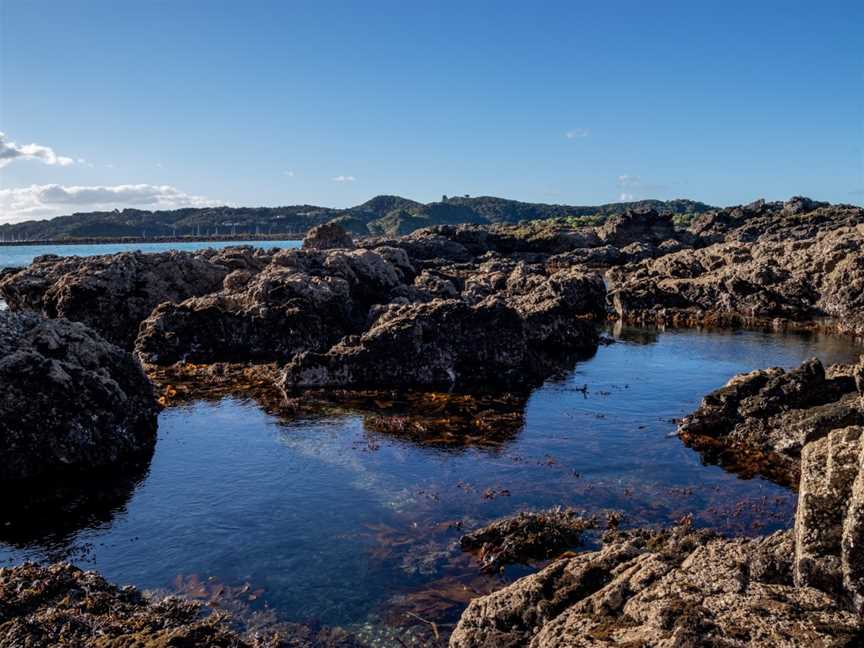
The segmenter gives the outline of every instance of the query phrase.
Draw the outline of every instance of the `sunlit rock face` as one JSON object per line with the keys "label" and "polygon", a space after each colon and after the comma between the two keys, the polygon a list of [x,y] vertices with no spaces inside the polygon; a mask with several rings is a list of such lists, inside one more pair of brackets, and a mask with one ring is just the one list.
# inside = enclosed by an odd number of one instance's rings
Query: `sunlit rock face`
{"label": "sunlit rock face", "polygon": [[607,533],[602,549],[561,560],[494,593],[473,599],[450,638],[450,648],[488,648],[503,646],[542,648],[612,645],[689,646],[718,645],[738,646],[855,645],[861,629],[858,615],[843,608],[833,597],[811,586],[796,587],[792,577],[794,545],[792,532],[779,532],[764,538],[725,540],[705,531],[695,531],[685,525],[666,531],[639,530]]}
{"label": "sunlit rock face", "polygon": [[0,311],[0,456],[0,483],[120,465],[150,451],[155,443],[157,406],[151,386],[141,368],[129,353],[113,345],[82,324],[61,320],[46,320],[34,315]]}
{"label": "sunlit rock face", "polygon": [[[210,250],[212,260],[200,255],[186,252],[171,251],[151,254],[132,252],[90,257],[37,257],[32,265],[17,272],[5,274],[0,281],[0,294],[11,310],[30,311],[49,317],[63,318],[84,323],[111,342],[126,349],[132,348],[140,324],[159,303],[177,301],[218,290],[231,268],[219,262],[218,255]],[[246,255],[254,256],[250,247]]]}

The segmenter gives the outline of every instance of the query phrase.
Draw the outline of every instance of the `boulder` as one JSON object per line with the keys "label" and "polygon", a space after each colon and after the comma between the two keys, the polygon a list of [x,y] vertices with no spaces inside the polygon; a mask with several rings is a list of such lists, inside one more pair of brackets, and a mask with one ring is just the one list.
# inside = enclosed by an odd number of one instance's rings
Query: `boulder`
{"label": "boulder", "polygon": [[659,213],[654,209],[644,211],[630,210],[609,217],[604,224],[596,228],[597,235],[601,242],[622,248],[635,243],[657,245],[666,240],[675,238],[675,229],[671,213]]}
{"label": "boulder", "polygon": [[786,324],[827,328],[837,332],[857,335],[864,332],[864,246],[864,225],[818,231],[813,237],[796,240],[718,243],[702,249],[689,249],[611,269],[607,274],[610,302],[620,319],[630,322],[689,325],[709,324],[762,326],[775,328]]}
{"label": "boulder", "polygon": [[370,309],[376,304],[387,303],[406,289],[404,272],[411,266],[407,260],[391,250],[388,254],[405,265],[398,267],[374,250],[289,250],[278,253],[264,270],[253,276],[244,276],[235,282],[236,271],[227,277],[222,291],[176,303],[163,303],[142,323],[136,346],[136,354],[146,364],[168,365],[182,360],[198,363],[257,361],[286,361],[304,350],[324,351],[345,335],[365,328]]}
{"label": "boulder", "polygon": [[683,526],[664,531],[638,530],[607,532],[601,549],[561,560],[492,594],[472,599],[449,640],[451,648],[493,648],[525,646],[532,648],[569,648],[575,646],[655,646],[659,647],[744,646],[771,648],[807,645],[855,646],[862,636],[860,618],[823,591],[808,586],[796,587],[793,581],[793,533],[779,532],[763,538],[727,540]]}
{"label": "boulder", "polygon": [[393,305],[386,309],[364,335],[348,337],[325,353],[308,352],[300,354],[286,367],[281,385],[287,392],[297,387],[366,388],[470,389],[499,387],[512,389],[527,388],[536,382],[537,375],[531,366],[522,319],[516,311],[500,303],[471,306],[459,300],[435,300],[430,303]]}
{"label": "boulder", "polygon": [[150,454],[156,441],[157,407],[152,388],[142,370],[129,353],[113,345],[82,324],[60,319],[46,320],[35,315],[0,311],[0,457],[0,483],[118,466]]}
{"label": "boulder", "polygon": [[461,549],[476,554],[484,571],[496,571],[505,565],[544,560],[555,557],[565,550],[574,548],[580,544],[584,531],[596,527],[596,519],[581,514],[572,509],[561,507],[544,511],[529,511],[496,521],[482,528],[466,534],[460,540]]}
{"label": "boulder", "polygon": [[303,249],[323,250],[336,249],[350,249],[354,248],[354,243],[352,238],[344,228],[337,223],[329,222],[312,228],[305,234],[302,244]]}
{"label": "boulder", "polygon": [[[36,258],[30,266],[0,279],[0,295],[12,310],[31,311],[53,318],[63,318],[84,323],[114,344],[131,350],[140,324],[160,302],[175,302],[219,290],[230,268],[210,260],[206,256],[185,252],[172,251],[152,254],[132,252],[90,257],[67,257],[45,256]],[[212,253],[215,260],[227,260],[230,252]]]}
{"label": "boulder", "polygon": [[734,469],[736,460],[747,462],[762,457],[772,472],[768,475],[783,482],[793,484],[797,481],[801,452],[806,444],[826,436],[833,430],[855,424],[864,424],[858,393],[852,375],[855,367],[836,365],[827,373],[821,362],[814,358],[789,371],[778,368],[759,370],[735,376],[723,387],[705,396],[697,409],[682,420],[678,428],[678,435],[687,444],[711,454],[719,448],[728,455],[724,462]]}
{"label": "boulder", "polygon": [[[96,572],[84,571],[67,563],[44,565],[27,563],[14,567],[0,568],[0,646],[72,648],[91,646],[101,648],[171,648],[190,647],[237,648],[360,648],[363,644],[347,633],[337,628],[317,627],[260,620],[252,629],[243,623],[244,603],[242,596],[227,600],[235,614],[216,612],[203,603],[175,596],[148,596],[132,587],[119,587],[108,582]],[[214,590],[213,601],[221,596]]]}

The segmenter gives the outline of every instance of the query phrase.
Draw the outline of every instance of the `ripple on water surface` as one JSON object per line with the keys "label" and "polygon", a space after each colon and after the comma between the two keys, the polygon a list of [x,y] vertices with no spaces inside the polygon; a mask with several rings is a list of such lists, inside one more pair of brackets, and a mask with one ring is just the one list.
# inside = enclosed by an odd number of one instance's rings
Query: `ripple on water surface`
{"label": "ripple on water surface", "polygon": [[357,413],[288,420],[271,417],[251,401],[231,398],[170,408],[161,414],[159,441],[148,472],[134,477],[112,497],[103,497],[64,528],[11,536],[8,526],[0,536],[0,561],[66,558],[103,572],[110,580],[151,588],[199,588],[208,577],[230,585],[247,583],[264,590],[257,603],[273,607],[284,619],[348,625],[374,620],[405,620],[407,612],[441,620],[444,631],[470,598],[526,571],[514,568],[499,577],[483,577],[456,545],[462,530],[521,509],[565,504],[590,511],[624,510],[628,524],[669,523],[691,513],[696,523],[736,533],[761,533],[790,525],[794,508],[794,494],[761,478],[745,480],[708,464],[674,437],[675,419],[691,411],[705,393],[721,385],[734,373],[766,366],[791,366],[814,354],[827,363],[852,360],[857,351],[848,340],[823,336],[623,329],[616,344],[603,348],[564,377],[548,382],[527,400],[522,428],[493,445],[434,447],[388,435]]}

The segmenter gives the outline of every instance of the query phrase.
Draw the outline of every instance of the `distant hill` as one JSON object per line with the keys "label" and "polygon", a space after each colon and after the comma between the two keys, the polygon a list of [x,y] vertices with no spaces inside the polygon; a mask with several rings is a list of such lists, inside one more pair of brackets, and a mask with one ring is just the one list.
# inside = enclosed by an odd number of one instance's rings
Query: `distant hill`
{"label": "distant hill", "polygon": [[640,209],[650,208],[687,217],[714,209],[703,203],[687,200],[647,200],[625,203],[613,203],[597,206],[574,206],[523,202],[493,197],[444,197],[441,201],[425,204],[397,196],[381,195],[353,208],[337,209],[306,205],[249,208],[215,207],[152,211],[133,209],[80,213],[44,220],[0,225],[0,241],[24,241],[135,238],[254,236],[300,237],[312,226],[335,220],[355,235],[398,235],[431,225],[470,223],[514,223],[543,219],[587,219],[597,222],[629,208]]}

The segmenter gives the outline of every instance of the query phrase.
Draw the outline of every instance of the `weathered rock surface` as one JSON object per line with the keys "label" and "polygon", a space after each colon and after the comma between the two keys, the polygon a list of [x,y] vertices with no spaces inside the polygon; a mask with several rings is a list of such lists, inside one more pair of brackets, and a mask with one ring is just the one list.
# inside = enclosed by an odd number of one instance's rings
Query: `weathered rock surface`
{"label": "weathered rock surface", "polygon": [[[262,272],[232,280],[236,272],[226,278],[224,290],[176,304],[164,303],[142,323],[135,351],[144,363],[166,365],[182,360],[203,363],[252,360],[256,361],[287,360],[304,350],[324,351],[350,332],[363,331],[370,308],[376,304],[387,303],[406,290],[404,270],[388,260],[381,252],[361,250],[290,250],[279,252]],[[411,266],[400,251],[387,251],[390,257],[402,263],[406,271]]]}
{"label": "weathered rock surface", "polygon": [[157,406],[150,383],[130,354],[111,344],[82,324],[61,320],[47,320],[35,315],[0,310],[0,480],[4,482],[119,465],[151,451],[155,442]]}
{"label": "weathered rock surface", "polygon": [[279,252],[257,275],[237,269],[225,278],[223,290],[176,304],[163,302],[141,326],[135,352],[146,365],[168,365],[182,361],[197,363],[232,362],[289,362],[282,386],[326,388],[527,389],[546,377],[563,353],[593,352],[598,337],[591,321],[605,318],[605,288],[600,277],[575,266],[559,268],[496,257],[479,263],[456,263],[419,271],[404,248],[384,246],[372,249],[296,250]]}
{"label": "weathered rock surface", "polygon": [[565,353],[583,353],[595,350],[598,337],[591,320],[602,315],[603,287],[599,277],[576,270],[564,270],[548,274],[524,265],[485,265],[465,278],[453,277],[463,287],[462,299],[435,299],[423,303],[392,304],[375,312],[373,325],[359,337],[350,335],[324,353],[307,352],[298,356],[286,367],[282,387],[288,391],[298,387],[356,388],[360,387],[465,390],[505,389],[525,390],[541,382]]}
{"label": "weathered rock surface", "polygon": [[552,558],[567,549],[580,545],[583,532],[596,526],[596,520],[568,508],[557,508],[546,511],[524,512],[492,523],[482,528],[464,535],[459,541],[462,549],[476,554],[484,571],[494,571],[508,564],[521,563]]}
{"label": "weathered rock surface", "polygon": [[[67,257],[45,256],[36,258],[32,265],[15,273],[5,275],[0,282],[0,295],[12,310],[33,311],[52,318],[63,318],[84,323],[111,342],[126,349],[132,348],[140,324],[161,302],[177,302],[196,295],[203,295],[218,290],[231,268],[218,262],[233,258],[230,252],[210,252],[213,260],[192,253],[172,251],[152,254],[128,252],[111,255],[90,257]],[[250,258],[254,255],[249,247],[245,255]]]}
{"label": "weathered rock surface", "polygon": [[796,587],[793,581],[793,537],[788,531],[757,539],[725,540],[684,526],[661,532],[642,530],[608,533],[602,549],[555,562],[539,572],[521,579],[497,592],[472,600],[450,639],[451,648],[498,648],[524,646],[547,648],[583,646],[646,646],[667,647],[734,646],[789,647],[807,645],[856,646],[863,639],[859,616],[841,608],[831,596],[810,586]]}
{"label": "weathered rock surface", "polygon": [[802,197],[794,197],[785,202],[768,202],[761,200],[745,205],[710,211],[695,218],[687,231],[702,245],[709,245],[720,242],[753,242],[759,240],[783,241],[813,238],[819,233],[843,227],[853,227],[863,222],[862,209],[851,205],[832,205]]}
{"label": "weathered rock surface", "polygon": [[200,603],[177,597],[148,598],[132,587],[118,588],[94,572],[86,572],[63,562],[45,566],[28,563],[12,568],[0,568],[0,647],[38,648],[50,646],[60,648],[177,648],[184,647],[247,648],[358,648],[361,644],[342,631],[331,629],[314,630],[294,624],[281,624],[271,632],[237,631],[235,619],[225,613],[209,611]]}
{"label": "weathered rock surface", "polygon": [[344,227],[337,223],[330,222],[311,228],[304,237],[302,245],[303,249],[311,249],[322,250],[342,248],[347,249],[351,249],[355,246],[353,240]]}
{"label": "weathered rock surface", "polygon": [[861,426],[851,426],[832,431],[825,437],[806,445],[802,453],[802,472],[795,528],[795,582],[802,586],[812,586],[827,592],[848,603],[858,614],[864,614],[864,513],[864,446],[861,436],[864,430]]}
{"label": "weathered rock surface", "polygon": [[678,428],[679,437],[687,444],[711,454],[713,450],[725,453],[733,468],[736,451],[746,461],[761,458],[771,471],[769,475],[792,485],[796,484],[801,451],[805,444],[825,436],[833,430],[851,425],[864,424],[864,416],[854,378],[855,366],[834,365],[827,372],[819,360],[814,358],[789,371],[778,368],[759,370],[735,376],[723,387],[705,396],[697,410],[683,419]]}
{"label": "weathered rock surface", "polygon": [[515,310],[497,302],[471,306],[459,300],[436,300],[428,303],[391,306],[380,315],[373,326],[361,337],[348,337],[325,353],[308,352],[298,355],[285,369],[282,385],[287,392],[297,387],[364,388],[482,389],[486,388],[525,389],[536,381],[539,367],[532,367],[522,318]]}
{"label": "weathered rock surface", "polygon": [[604,243],[622,248],[635,243],[658,245],[665,241],[675,238],[676,234],[671,213],[661,214],[654,210],[630,211],[612,216],[596,230],[599,239]]}
{"label": "weathered rock surface", "polygon": [[[823,230],[821,225],[807,221],[809,237],[795,239],[792,235],[777,240],[765,233],[757,242],[740,241],[719,243],[700,249],[689,249],[612,269],[607,274],[611,303],[621,319],[632,322],[683,325],[707,324],[776,326],[785,323],[812,324],[830,318],[826,325],[835,331],[858,335],[864,333],[864,253],[864,225]],[[864,222],[864,210],[849,208],[840,212],[854,212],[854,218]]]}

